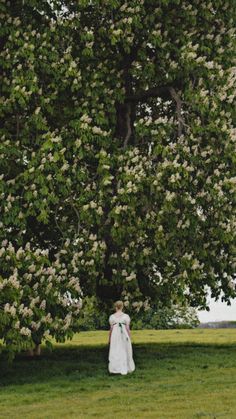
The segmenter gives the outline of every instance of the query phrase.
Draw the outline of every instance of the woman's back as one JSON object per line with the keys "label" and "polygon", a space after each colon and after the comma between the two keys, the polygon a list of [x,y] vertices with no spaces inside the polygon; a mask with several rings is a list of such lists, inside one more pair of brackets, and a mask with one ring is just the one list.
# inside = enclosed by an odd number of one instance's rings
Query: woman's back
{"label": "woman's back", "polygon": [[118,315],[115,313],[114,313],[110,316],[109,321],[110,324],[114,324],[121,321],[125,323],[128,327],[130,323],[130,317],[126,313],[122,312]]}

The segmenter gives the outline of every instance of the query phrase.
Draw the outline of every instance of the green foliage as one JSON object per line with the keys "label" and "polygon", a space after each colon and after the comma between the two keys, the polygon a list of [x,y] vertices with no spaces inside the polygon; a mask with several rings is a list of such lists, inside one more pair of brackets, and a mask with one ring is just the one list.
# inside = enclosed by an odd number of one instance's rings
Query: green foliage
{"label": "green foliage", "polygon": [[105,312],[101,310],[101,306],[99,306],[98,302],[96,298],[97,297],[85,297],[83,300],[83,304],[78,320],[78,324],[79,330],[83,331],[106,330],[108,329],[108,318]]}
{"label": "green foliage", "polygon": [[[4,243],[5,247],[1,254],[0,283],[0,338],[3,343],[5,351],[7,350],[10,358],[13,358],[15,353],[21,350],[29,349],[45,340],[47,342],[50,335],[54,337],[59,341],[63,341],[67,338],[71,338],[73,333],[78,330],[77,317],[81,305],[80,298],[80,287],[78,281],[71,273],[71,267],[68,263],[66,269],[63,261],[65,257],[62,249],[55,260],[50,260],[47,252],[37,249],[34,251],[28,246],[21,248],[16,252],[14,247],[10,244]],[[62,264],[64,268],[64,272],[62,272]]]}
{"label": "green foliage", "polygon": [[151,308],[148,310],[137,314],[132,320],[132,327],[135,329],[183,329],[187,328],[187,329],[196,327],[200,324],[197,313],[195,309],[190,307],[172,306],[171,308],[167,307],[160,308],[160,307]]}
{"label": "green foliage", "polygon": [[[198,317],[197,312],[194,308],[186,306],[159,307],[156,305],[144,309],[138,306],[132,310],[131,319],[131,323],[132,329],[173,329],[180,328],[180,329],[197,327],[200,323]],[[78,323],[79,330],[86,331],[105,330],[109,329],[108,318],[111,313],[105,311],[106,307],[94,297],[86,297],[83,301],[83,306],[80,312]]]}

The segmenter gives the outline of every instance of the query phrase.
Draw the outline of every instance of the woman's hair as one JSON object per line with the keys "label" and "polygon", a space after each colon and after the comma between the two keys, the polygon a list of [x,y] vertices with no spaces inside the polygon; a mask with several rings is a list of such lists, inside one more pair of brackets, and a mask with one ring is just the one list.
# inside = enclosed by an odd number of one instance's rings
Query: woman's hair
{"label": "woman's hair", "polygon": [[119,300],[114,303],[115,308],[120,309],[118,310],[122,310],[124,305],[122,301]]}

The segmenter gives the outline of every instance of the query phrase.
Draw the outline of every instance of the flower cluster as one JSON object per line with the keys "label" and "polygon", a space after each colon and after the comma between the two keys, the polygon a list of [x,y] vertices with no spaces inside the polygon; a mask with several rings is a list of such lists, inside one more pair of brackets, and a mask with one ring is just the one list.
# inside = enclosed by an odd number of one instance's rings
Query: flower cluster
{"label": "flower cluster", "polygon": [[67,267],[65,267],[63,251],[60,252],[55,260],[51,261],[48,256],[48,252],[39,248],[32,249],[30,243],[18,249],[6,240],[2,242],[1,255],[0,282],[1,293],[0,296],[0,316],[4,319],[5,329],[3,328],[1,333],[5,343],[11,348],[11,342],[16,340],[18,346],[15,350],[41,342],[45,337],[45,333],[49,336],[61,339],[66,336],[70,336],[71,331],[76,330],[77,317],[81,306],[81,290],[78,278],[72,274],[72,264],[68,261]]}

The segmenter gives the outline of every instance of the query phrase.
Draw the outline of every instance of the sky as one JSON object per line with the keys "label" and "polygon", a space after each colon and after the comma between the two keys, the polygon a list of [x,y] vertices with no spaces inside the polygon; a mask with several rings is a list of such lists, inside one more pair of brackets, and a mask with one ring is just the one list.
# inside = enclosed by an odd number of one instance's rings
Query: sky
{"label": "sky", "polygon": [[209,303],[210,310],[209,312],[205,311],[199,311],[198,313],[200,322],[204,323],[205,322],[219,321],[230,320],[235,320],[236,322],[236,299],[231,301],[231,306],[227,306],[227,304],[220,301],[215,302],[213,299],[210,299],[210,305]]}

